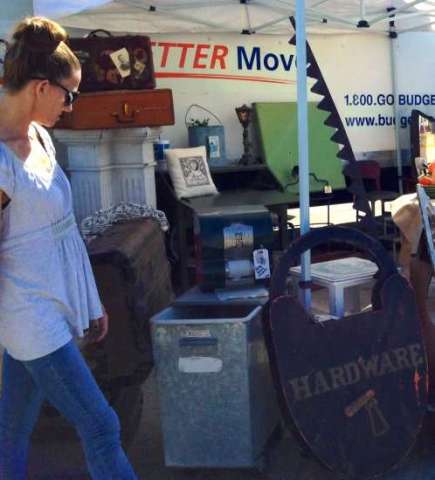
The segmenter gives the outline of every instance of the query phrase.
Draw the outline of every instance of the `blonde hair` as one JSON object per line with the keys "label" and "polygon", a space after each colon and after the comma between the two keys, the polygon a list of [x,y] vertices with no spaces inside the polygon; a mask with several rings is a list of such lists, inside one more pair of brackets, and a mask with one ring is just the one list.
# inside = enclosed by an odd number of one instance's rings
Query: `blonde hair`
{"label": "blonde hair", "polygon": [[33,78],[41,78],[56,81],[69,77],[74,70],[80,69],[80,62],[66,43],[68,36],[65,30],[58,23],[43,17],[28,17],[19,22],[12,33],[12,41],[8,46],[5,54],[3,84],[8,91],[18,91],[22,88]]}

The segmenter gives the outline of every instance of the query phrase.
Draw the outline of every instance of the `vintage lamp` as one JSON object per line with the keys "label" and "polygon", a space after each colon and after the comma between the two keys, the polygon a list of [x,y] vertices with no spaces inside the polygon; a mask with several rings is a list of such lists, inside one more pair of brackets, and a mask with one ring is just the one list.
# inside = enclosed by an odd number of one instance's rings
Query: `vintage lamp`
{"label": "vintage lamp", "polygon": [[248,128],[251,121],[251,115],[252,109],[245,104],[240,107],[235,108],[238,119],[241,124],[243,128],[243,147],[244,151],[239,163],[243,165],[247,165],[253,163],[253,158],[250,152],[250,147],[251,145],[248,138]]}

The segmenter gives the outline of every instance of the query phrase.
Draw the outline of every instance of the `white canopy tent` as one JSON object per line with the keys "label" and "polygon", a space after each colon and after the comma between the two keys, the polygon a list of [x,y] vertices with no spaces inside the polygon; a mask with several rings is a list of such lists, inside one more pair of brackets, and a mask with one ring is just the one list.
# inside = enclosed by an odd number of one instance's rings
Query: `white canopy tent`
{"label": "white canopy tent", "polygon": [[[82,11],[62,18],[62,23],[67,27],[87,30],[97,28],[102,28],[115,32],[178,33],[187,32],[201,33],[222,32],[277,34],[287,34],[291,32],[287,17],[296,15],[296,2],[289,0],[182,0],[113,0],[98,7]],[[395,21],[398,32],[407,31],[411,29],[430,30],[435,18],[435,3],[427,0],[311,0],[304,2],[307,31],[311,32],[332,33],[343,31],[358,31],[357,27],[377,32],[388,32],[389,13],[388,9],[395,8]]]}
{"label": "white canopy tent", "polygon": [[[325,34],[371,32],[377,35],[387,35],[394,40],[396,34],[412,31],[430,31],[435,24],[435,0],[295,0],[215,0],[211,1],[197,0],[112,0],[106,4],[61,18],[61,23],[76,34],[98,28],[106,29],[114,33],[141,33],[150,35],[160,33],[205,33],[276,34],[292,36],[294,32],[289,21],[290,16],[296,17],[296,30],[298,67],[297,74],[298,130],[300,189],[301,233],[309,231],[309,184],[307,110],[307,89],[305,39],[305,32]],[[306,253],[302,262],[304,281],[309,279],[310,257]],[[398,143],[398,121],[396,121],[396,144],[398,173],[401,178],[401,161]],[[391,55],[393,94],[396,80],[393,46]],[[305,299],[307,306],[310,302],[308,293]]]}

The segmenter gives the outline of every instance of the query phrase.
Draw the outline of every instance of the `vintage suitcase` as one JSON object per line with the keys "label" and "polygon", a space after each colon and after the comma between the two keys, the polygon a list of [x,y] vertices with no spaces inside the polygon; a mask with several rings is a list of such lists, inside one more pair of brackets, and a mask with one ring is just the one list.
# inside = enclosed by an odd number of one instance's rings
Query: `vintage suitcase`
{"label": "vintage suitcase", "polygon": [[[153,362],[150,327],[149,321],[152,316],[169,305],[173,300],[173,293],[170,279],[170,271],[165,249],[164,235],[156,221],[151,219],[137,219],[111,226],[89,244],[88,249],[100,297],[109,315],[109,331],[107,337],[100,343],[83,345],[81,349],[100,387],[120,418],[124,446],[133,439],[138,426],[142,408],[142,386],[151,370]],[[51,407],[45,406],[34,436],[39,439],[50,438],[50,432],[55,432],[58,436],[61,428],[63,437],[74,431]]]}
{"label": "vintage suitcase", "polygon": [[118,91],[90,93],[81,95],[75,104],[72,113],[64,113],[55,128],[74,129],[124,128],[131,127],[151,127],[175,124],[172,90],[168,89],[155,89],[151,90],[130,91],[126,90]]}
{"label": "vintage suitcase", "polygon": [[[95,30],[84,38],[69,38],[69,45],[79,59],[82,66],[82,80],[80,88],[82,92],[93,92],[107,90],[132,89],[150,89],[155,88],[155,81],[151,45],[149,37],[143,36],[113,36],[105,30]],[[97,36],[98,33],[103,36]]]}

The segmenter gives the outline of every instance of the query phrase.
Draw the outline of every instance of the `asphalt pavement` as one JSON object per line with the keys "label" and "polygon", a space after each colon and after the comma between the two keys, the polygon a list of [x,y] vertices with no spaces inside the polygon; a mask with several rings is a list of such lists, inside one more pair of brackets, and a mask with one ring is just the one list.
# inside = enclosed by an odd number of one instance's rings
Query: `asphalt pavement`
{"label": "asphalt pavement", "polygon": [[[263,471],[237,469],[181,469],[166,467],[164,461],[164,448],[160,425],[159,401],[155,370],[153,370],[143,386],[143,408],[139,426],[135,437],[127,451],[129,457],[138,475],[141,480],[344,480],[342,476],[328,469],[317,461],[309,452],[302,451],[299,444],[288,430],[283,427],[281,437],[276,439],[267,450],[267,461]],[[64,429],[57,430],[55,421],[52,430],[48,430],[47,438],[39,437],[33,440],[29,462],[29,480],[86,480],[90,479],[86,472],[86,468],[80,444],[75,434],[65,435]],[[378,478],[382,480],[435,480],[435,414],[426,414],[422,428],[411,451],[395,468]],[[435,318],[435,282],[433,282],[429,293],[429,309]],[[327,303],[326,292],[319,291],[315,299],[320,307]],[[368,302],[370,289],[363,293],[363,306]],[[189,441],[185,438],[179,441]]]}
{"label": "asphalt pavement", "polygon": [[[144,406],[138,431],[127,453],[140,479],[147,480],[343,480],[342,476],[328,470],[307,452],[303,452],[294,438],[287,430],[283,430],[281,437],[271,444],[268,450],[267,461],[264,472],[248,469],[183,469],[169,468],[164,465],[164,449],[160,427],[159,404],[155,374],[152,372],[145,384],[143,390]],[[32,443],[29,466],[29,480],[85,480],[89,479],[78,439],[70,435],[65,437],[62,430],[58,435],[53,430],[47,439],[39,438]],[[382,476],[382,480],[435,480],[435,414],[426,417],[423,427],[411,452],[395,469]]]}

